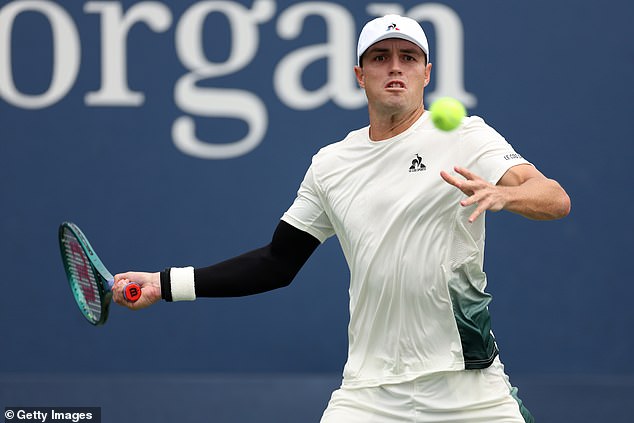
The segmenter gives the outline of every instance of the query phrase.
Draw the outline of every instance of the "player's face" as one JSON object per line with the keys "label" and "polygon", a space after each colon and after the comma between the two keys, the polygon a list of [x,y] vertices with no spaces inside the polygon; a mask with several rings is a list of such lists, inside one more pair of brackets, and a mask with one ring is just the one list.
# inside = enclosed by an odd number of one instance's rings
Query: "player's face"
{"label": "player's face", "polygon": [[361,67],[355,67],[355,72],[359,85],[365,90],[370,108],[379,113],[405,113],[423,106],[423,95],[424,87],[428,84],[431,70],[431,64],[427,64],[424,52],[414,43],[400,39],[387,39],[374,44],[363,55]]}

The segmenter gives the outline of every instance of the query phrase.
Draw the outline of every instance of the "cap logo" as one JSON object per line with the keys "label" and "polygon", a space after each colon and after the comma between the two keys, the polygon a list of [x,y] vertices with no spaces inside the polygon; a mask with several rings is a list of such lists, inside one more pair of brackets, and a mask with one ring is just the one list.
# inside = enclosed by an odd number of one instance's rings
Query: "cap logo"
{"label": "cap logo", "polygon": [[400,31],[400,29],[395,25],[397,24],[393,23],[389,25],[386,31],[386,32],[392,30]]}

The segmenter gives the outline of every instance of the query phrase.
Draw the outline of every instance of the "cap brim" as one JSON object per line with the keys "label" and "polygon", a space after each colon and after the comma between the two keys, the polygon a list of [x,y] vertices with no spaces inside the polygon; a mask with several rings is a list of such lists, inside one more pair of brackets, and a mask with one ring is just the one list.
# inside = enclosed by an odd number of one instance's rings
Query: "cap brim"
{"label": "cap brim", "polygon": [[414,38],[408,35],[401,32],[393,31],[394,32],[389,32],[379,37],[372,43],[359,55],[358,60],[358,64],[360,64],[361,58],[373,45],[381,41],[388,39],[402,39],[411,42],[420,48],[423,52],[428,58],[428,53],[423,46],[418,43]]}

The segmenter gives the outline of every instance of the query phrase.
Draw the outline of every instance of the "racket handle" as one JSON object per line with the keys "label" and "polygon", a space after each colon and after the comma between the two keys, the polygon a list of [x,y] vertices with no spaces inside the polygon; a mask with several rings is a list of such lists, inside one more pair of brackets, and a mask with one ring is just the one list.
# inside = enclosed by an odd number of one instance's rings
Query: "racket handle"
{"label": "racket handle", "polygon": [[130,282],[126,284],[123,291],[124,297],[128,302],[136,302],[141,297],[142,293],[140,285],[134,282]]}

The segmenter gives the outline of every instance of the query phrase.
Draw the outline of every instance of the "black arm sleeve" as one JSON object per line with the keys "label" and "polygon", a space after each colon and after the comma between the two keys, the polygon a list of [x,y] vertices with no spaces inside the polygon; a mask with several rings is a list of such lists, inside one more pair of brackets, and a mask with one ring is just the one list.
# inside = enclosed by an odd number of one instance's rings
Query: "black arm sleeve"
{"label": "black arm sleeve", "polygon": [[274,233],[271,243],[263,247],[208,267],[194,269],[195,289],[196,297],[235,297],[255,294],[271,290],[289,285],[298,272],[320,243],[318,239],[307,233],[281,220]]}

